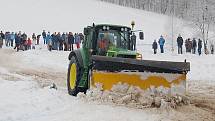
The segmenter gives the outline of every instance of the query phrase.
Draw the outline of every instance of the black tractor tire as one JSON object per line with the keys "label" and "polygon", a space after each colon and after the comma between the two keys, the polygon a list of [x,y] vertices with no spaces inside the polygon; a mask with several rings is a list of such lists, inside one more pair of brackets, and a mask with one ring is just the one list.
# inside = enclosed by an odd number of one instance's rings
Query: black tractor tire
{"label": "black tractor tire", "polygon": [[[73,96],[77,96],[77,94],[81,91],[78,87],[78,85],[80,81],[82,76],[82,72],[83,72],[81,67],[80,66],[80,65],[75,56],[73,56],[70,61],[69,68],[68,66],[67,81],[68,93]],[[75,65],[76,67],[76,74],[71,75],[71,70],[72,72],[71,68],[72,70],[72,65]],[[72,88],[71,83],[73,83],[73,87]],[[71,77],[74,76],[76,77]],[[71,79],[72,78],[74,79]]]}

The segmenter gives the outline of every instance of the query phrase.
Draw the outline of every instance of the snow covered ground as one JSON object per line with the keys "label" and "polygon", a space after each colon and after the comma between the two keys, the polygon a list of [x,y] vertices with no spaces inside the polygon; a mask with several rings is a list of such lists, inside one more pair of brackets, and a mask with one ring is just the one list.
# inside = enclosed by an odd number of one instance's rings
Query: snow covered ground
{"label": "snow covered ground", "polygon": [[45,121],[49,120],[58,121],[71,121],[75,120],[84,121],[118,121],[124,119],[131,121],[154,120],[158,120],[158,115],[148,113],[144,111],[129,109],[122,107],[116,107],[94,104],[85,103],[78,99],[67,95],[66,90],[62,89],[54,90],[56,89],[50,89],[47,87],[43,88],[36,82],[28,78],[24,77],[23,76],[22,80],[13,81],[7,80],[0,78],[0,109],[1,107],[0,114],[0,121]]}
{"label": "snow covered ground", "polygon": [[[0,29],[6,31],[22,31],[32,35],[33,32],[40,33],[44,29],[51,32],[58,31],[62,31],[82,32],[84,27],[93,23],[103,23],[118,24],[130,26],[131,19],[136,22],[136,29],[140,29],[144,30],[145,36],[145,41],[138,41],[137,50],[142,53],[144,59],[155,60],[164,60],[179,61],[183,62],[185,59],[191,63],[191,70],[188,74],[187,88],[188,94],[193,102],[193,106],[181,107],[179,109],[168,112],[157,109],[145,109],[141,110],[120,106],[100,104],[96,102],[84,102],[83,100],[68,96],[66,88],[66,77],[68,61],[67,59],[69,52],[60,52],[54,51],[50,52],[45,49],[45,46],[37,46],[36,50],[21,52],[16,52],[11,48],[4,48],[0,50],[0,121],[45,121],[49,120],[60,121],[80,120],[89,121],[119,121],[123,120],[130,121],[139,121],[178,120],[197,121],[208,120],[214,121],[215,112],[213,113],[215,102],[215,81],[214,77],[215,69],[215,55],[204,55],[200,56],[189,54],[177,55],[176,52],[171,53],[171,31],[170,27],[171,21],[170,17],[134,9],[118,6],[93,0],[8,0],[1,0],[1,4],[0,11],[6,11],[1,14],[3,16],[0,20]],[[180,33],[184,38],[193,37],[194,31],[185,24],[187,23],[175,18],[175,38]],[[166,46],[165,54],[152,55],[151,44],[154,39],[158,39],[161,34],[166,38]],[[46,87],[52,83],[57,84],[58,90],[50,89]]]}
{"label": "snow covered ground", "polygon": [[[177,118],[183,116],[182,120],[214,120],[213,113],[210,113],[200,108],[196,108],[192,106],[180,107],[177,111],[171,110],[170,112],[157,109],[145,109],[141,110],[133,108],[129,108],[122,106],[116,106],[112,104],[102,104],[98,102],[86,102],[81,99],[72,97],[67,94],[66,85],[67,60],[68,52],[64,52],[54,51],[50,52],[45,49],[45,47],[37,47],[37,50],[25,51],[16,53],[12,48],[5,48],[0,50],[0,100],[0,121],[34,121],[38,120],[42,121],[51,120],[59,121],[63,120],[67,121],[71,120],[108,121],[117,121],[121,120],[134,121],[145,120],[156,121],[160,120],[164,121],[169,120],[177,120]],[[208,67],[205,65],[215,66],[214,60],[215,56],[195,56],[187,54],[183,55],[172,55],[171,53],[155,55],[151,55],[151,53],[144,53],[144,58],[148,59],[182,61],[186,58],[191,61],[192,67],[188,75],[188,92],[192,98],[192,96],[202,99],[203,98],[207,98],[208,103],[213,107],[214,103],[215,87],[213,76],[213,67]],[[58,90],[48,88],[48,86],[53,83],[57,83]],[[203,63],[206,58],[209,63]],[[204,74],[198,75],[203,70]],[[188,115],[189,111],[194,111]],[[197,69],[201,67],[201,70]],[[201,62],[202,64],[196,63]],[[194,101],[199,101],[195,99]],[[204,96],[208,95],[208,97]]]}

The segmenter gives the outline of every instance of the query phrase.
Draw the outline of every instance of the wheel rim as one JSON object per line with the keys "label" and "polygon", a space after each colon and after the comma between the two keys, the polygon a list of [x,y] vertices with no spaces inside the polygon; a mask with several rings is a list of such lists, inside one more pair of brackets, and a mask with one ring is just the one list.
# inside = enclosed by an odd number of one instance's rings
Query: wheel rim
{"label": "wheel rim", "polygon": [[70,71],[70,88],[73,89],[75,88],[76,78],[77,72],[76,68],[76,64],[74,62],[71,66]]}

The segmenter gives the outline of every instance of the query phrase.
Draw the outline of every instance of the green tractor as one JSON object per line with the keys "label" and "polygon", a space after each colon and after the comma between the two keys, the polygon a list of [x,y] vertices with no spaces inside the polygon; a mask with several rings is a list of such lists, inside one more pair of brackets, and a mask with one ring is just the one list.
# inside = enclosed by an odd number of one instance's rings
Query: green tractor
{"label": "green tractor", "polygon": [[[99,83],[103,85],[103,90],[111,90],[112,87],[119,82],[126,83],[133,86],[137,86],[143,89],[151,88],[150,86],[160,87],[161,86],[166,87],[170,89],[172,84],[182,85],[185,86],[186,78],[186,74],[190,67],[189,63],[185,62],[172,62],[156,61],[142,60],[142,55],[136,52],[136,47],[135,49],[134,42],[131,38],[134,32],[130,27],[123,26],[102,24],[98,25],[93,24],[93,26],[89,26],[84,28],[84,32],[85,38],[83,42],[82,48],[73,51],[69,54],[69,58],[70,62],[68,69],[67,80],[68,94],[75,96],[80,92],[86,92],[89,88],[94,87]],[[175,80],[167,80],[166,76],[172,76],[173,73],[176,77]],[[148,74],[147,78],[141,78],[142,74],[147,72],[152,74]],[[140,30],[139,35],[140,39],[143,39],[143,32]],[[163,76],[159,76],[164,73],[168,73]]]}

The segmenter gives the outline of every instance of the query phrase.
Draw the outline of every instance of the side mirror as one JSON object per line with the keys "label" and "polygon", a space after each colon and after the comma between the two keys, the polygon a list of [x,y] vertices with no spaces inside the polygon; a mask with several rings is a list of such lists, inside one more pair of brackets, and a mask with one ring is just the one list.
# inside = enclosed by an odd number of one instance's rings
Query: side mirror
{"label": "side mirror", "polygon": [[143,32],[139,32],[139,38],[140,40],[144,40],[144,33]]}
{"label": "side mirror", "polygon": [[88,35],[89,33],[89,29],[88,28],[84,28],[84,35]]}

